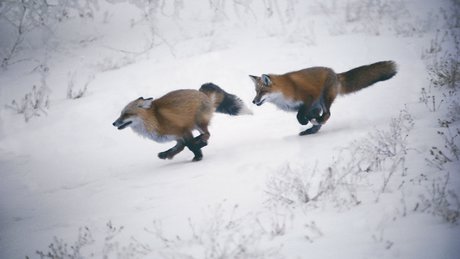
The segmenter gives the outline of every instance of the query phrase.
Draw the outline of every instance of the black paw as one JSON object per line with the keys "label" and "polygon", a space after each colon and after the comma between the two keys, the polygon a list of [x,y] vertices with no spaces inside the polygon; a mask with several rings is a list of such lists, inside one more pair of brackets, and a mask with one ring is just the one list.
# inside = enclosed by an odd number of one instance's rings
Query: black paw
{"label": "black paw", "polygon": [[174,157],[170,155],[170,152],[166,151],[165,151],[163,152],[158,153],[158,157],[161,159],[171,159]]}
{"label": "black paw", "polygon": [[310,128],[306,130],[299,133],[300,136],[314,134],[318,132],[322,125],[315,125]]}
{"label": "black paw", "polygon": [[310,119],[309,117],[299,114],[298,113],[297,118],[298,122],[302,125],[307,125]]}
{"label": "black paw", "polygon": [[204,156],[196,156],[191,160],[194,162],[201,161],[203,157]]}
{"label": "black paw", "polygon": [[194,138],[194,142],[193,144],[195,148],[199,149],[208,145],[208,143],[206,139],[205,141],[202,137],[202,135],[200,135]]}

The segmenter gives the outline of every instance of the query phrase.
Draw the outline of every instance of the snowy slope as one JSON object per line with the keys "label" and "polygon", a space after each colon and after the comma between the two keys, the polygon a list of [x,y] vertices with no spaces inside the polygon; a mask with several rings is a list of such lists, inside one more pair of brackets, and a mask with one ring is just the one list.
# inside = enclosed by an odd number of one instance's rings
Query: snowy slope
{"label": "snowy slope", "polygon": [[[377,26],[378,35],[371,33],[360,23],[340,24],[346,8],[335,1],[324,3],[283,1],[273,16],[267,16],[262,3],[256,1],[245,10],[228,3],[213,10],[206,1],[192,6],[185,2],[178,19],[165,15],[155,21],[161,36],[154,47],[141,54],[128,53],[144,50],[149,25],[129,26],[129,20],[140,15],[138,8],[128,3],[113,4],[101,3],[100,9],[108,11],[108,22],[101,22],[102,18],[87,22],[87,29],[80,32],[77,21],[70,21],[55,30],[61,42],[46,61],[49,70],[50,106],[46,113],[25,122],[23,116],[4,106],[14,99],[18,100],[40,80],[40,73],[30,72],[33,64],[19,63],[0,73],[0,258],[40,257],[38,252],[60,254],[64,258],[102,258],[262,258],[457,258],[459,253],[460,230],[455,222],[459,209],[452,198],[460,185],[459,162],[454,159],[436,169],[426,161],[432,146],[443,146],[438,120],[448,113],[450,98],[439,110],[431,112],[419,99],[422,87],[429,89],[429,80],[425,62],[421,57],[442,22],[422,30],[419,22],[430,20],[429,11],[451,3],[405,2],[408,13],[392,25],[389,17],[371,21],[385,23]],[[139,137],[130,130],[118,131],[111,125],[127,102],[140,96],[156,98],[172,90],[183,88],[197,89],[204,82],[213,82],[242,98],[254,110],[254,115],[237,117],[215,114],[210,128],[211,138],[201,162],[191,162],[193,154],[186,149],[172,160],[164,161],[157,158],[157,153],[170,148],[174,143],[159,144]],[[400,70],[396,77],[351,95],[339,97],[333,105],[331,118],[317,135],[300,137],[296,134],[305,129],[296,122],[295,115],[278,110],[269,103],[257,108],[250,103],[255,93],[249,74],[282,73],[310,66],[328,66],[339,72],[381,60],[395,60]],[[361,153],[366,139],[372,142],[378,132],[391,132],[394,119],[399,120],[404,142],[393,156],[382,158],[382,164],[365,172],[344,173],[360,160],[363,172],[374,161]],[[292,194],[293,186],[280,184],[303,182],[312,196],[319,190],[326,190],[318,199],[303,203],[295,198],[290,202],[275,201],[273,192]],[[450,203],[439,209],[419,208],[427,204],[421,197],[428,197],[432,186],[444,183],[447,174],[449,182],[444,187],[452,192],[443,192]],[[88,90],[81,99],[65,99],[70,74],[75,73],[75,83],[79,88],[88,80]],[[399,35],[393,30],[408,23],[421,31],[409,36]],[[405,164],[392,166],[392,159],[400,155]],[[39,48],[27,51],[40,57],[43,50]],[[454,119],[450,127],[454,133],[460,122]],[[445,213],[453,215],[455,223],[446,222]],[[93,39],[82,45],[78,38]],[[386,177],[391,177],[386,187],[382,190]],[[327,179],[328,171],[336,174]],[[458,147],[459,139],[452,139]]]}

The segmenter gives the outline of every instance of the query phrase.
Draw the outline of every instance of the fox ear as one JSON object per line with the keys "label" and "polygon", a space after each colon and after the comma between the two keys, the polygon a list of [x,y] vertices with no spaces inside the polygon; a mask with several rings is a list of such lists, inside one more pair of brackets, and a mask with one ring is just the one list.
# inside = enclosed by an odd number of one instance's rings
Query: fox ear
{"label": "fox ear", "polygon": [[147,109],[151,107],[151,103],[153,102],[153,98],[149,98],[145,99],[141,97],[141,98],[138,99],[143,100],[139,103],[138,107],[142,108]]}
{"label": "fox ear", "polygon": [[266,86],[270,86],[272,83],[272,82],[269,76],[265,74],[262,74],[262,75],[261,79],[264,85]]}
{"label": "fox ear", "polygon": [[258,83],[257,82],[259,78],[259,77],[253,75],[249,75],[249,76],[254,83]]}

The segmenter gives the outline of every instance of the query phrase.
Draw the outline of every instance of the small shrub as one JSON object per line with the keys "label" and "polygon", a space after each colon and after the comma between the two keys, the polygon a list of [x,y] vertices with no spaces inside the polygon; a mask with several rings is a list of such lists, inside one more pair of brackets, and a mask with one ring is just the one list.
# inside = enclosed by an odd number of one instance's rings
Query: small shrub
{"label": "small shrub", "polygon": [[73,99],[73,100],[82,98],[86,94],[88,89],[88,85],[94,80],[95,76],[94,74],[90,75],[85,82],[82,87],[81,87],[77,90],[76,91],[75,80],[75,76],[76,72],[72,73],[69,72],[68,77],[67,93],[66,95],[67,99]]}
{"label": "small shrub", "polygon": [[422,212],[428,213],[440,217],[447,222],[455,225],[460,217],[460,203],[457,195],[453,189],[448,189],[450,175],[447,173],[440,179],[433,179],[431,186],[427,187],[427,194],[421,194],[419,197],[420,202],[416,206],[414,210],[417,211],[418,210]]}
{"label": "small shrub", "polygon": [[323,172],[318,172],[317,167],[312,170],[305,168],[301,168],[294,170],[288,165],[269,178],[266,184],[266,190],[267,198],[266,202],[268,206],[275,206],[279,205],[284,206],[299,207],[306,207],[304,206],[314,207],[318,206],[318,202],[327,200],[337,208],[341,209],[360,204],[357,198],[354,187],[358,179],[353,176],[354,168],[349,167],[341,160],[337,160]]}
{"label": "small shrub", "polygon": [[460,50],[459,48],[457,55],[450,54],[446,53],[439,59],[435,59],[433,63],[428,67],[428,71],[430,75],[430,81],[434,87],[447,87],[451,89],[455,89],[456,90],[460,88],[460,59],[459,61],[460,55]]}
{"label": "small shrub", "polygon": [[154,222],[154,228],[146,230],[153,234],[158,240],[162,242],[164,247],[161,251],[161,255],[166,258],[205,258],[209,259],[226,258],[272,258],[277,256],[277,250],[272,248],[258,248],[258,244],[264,239],[265,233],[259,226],[253,217],[236,217],[236,213],[238,205],[233,206],[231,212],[224,208],[224,203],[221,203],[214,207],[210,207],[210,212],[206,214],[205,218],[197,224],[192,219],[188,219],[191,236],[183,236],[167,237],[164,233],[160,223]]}
{"label": "small shrub", "polygon": [[49,108],[49,89],[45,86],[37,87],[35,84],[32,88],[31,92],[27,93],[20,101],[13,100],[10,105],[5,106],[10,109],[19,114],[23,115],[26,122],[28,122],[31,118],[36,116],[47,115],[47,111]]}
{"label": "small shrub", "polygon": [[420,93],[419,102],[424,103],[430,112],[435,112],[440,109],[441,105],[444,103],[444,99],[440,99],[431,89],[431,86],[428,91],[424,88],[421,89]]}
{"label": "small shrub", "polygon": [[88,227],[79,228],[79,232],[77,240],[71,245],[70,245],[63,240],[56,237],[54,237],[53,242],[48,246],[49,250],[45,252],[41,251],[36,252],[40,257],[42,259],[46,258],[55,259],[79,259],[84,258],[81,252],[82,249],[94,243],[94,240],[91,232]]}
{"label": "small shrub", "polygon": [[101,255],[101,258],[139,258],[153,253],[153,250],[147,245],[140,242],[133,238],[131,238],[127,245],[126,245],[117,241],[125,227],[122,226],[118,227],[114,225],[109,221],[106,225],[105,236],[103,236],[103,240],[95,239],[90,228],[86,227],[83,227],[79,229],[77,240],[70,244],[65,240],[55,237],[53,238],[53,242],[49,245],[47,251],[38,250],[36,253],[42,259],[50,258],[51,259],[73,259],[92,258],[96,255]]}
{"label": "small shrub", "polygon": [[267,204],[272,205],[299,206],[308,205],[315,206],[319,200],[326,200],[340,209],[358,205],[361,203],[356,189],[369,172],[376,171],[383,176],[383,183],[377,195],[377,202],[380,195],[386,191],[392,177],[399,172],[403,177],[406,173],[405,161],[408,150],[407,137],[414,124],[413,118],[407,110],[402,110],[397,118],[392,118],[389,130],[377,130],[369,134],[367,138],[353,142],[350,146],[343,148],[338,157],[321,173],[316,166],[313,170],[306,168],[294,170],[288,165],[279,170],[276,174],[269,178],[266,184]]}

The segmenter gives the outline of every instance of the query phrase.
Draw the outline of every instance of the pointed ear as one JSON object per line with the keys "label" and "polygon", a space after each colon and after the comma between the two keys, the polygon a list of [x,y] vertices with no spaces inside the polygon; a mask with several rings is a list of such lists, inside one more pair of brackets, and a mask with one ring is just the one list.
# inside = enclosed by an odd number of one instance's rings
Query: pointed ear
{"label": "pointed ear", "polygon": [[270,86],[272,83],[272,82],[269,76],[265,74],[262,74],[261,79],[264,85],[266,86]]}
{"label": "pointed ear", "polygon": [[149,98],[145,99],[141,97],[142,102],[139,103],[138,107],[142,108],[147,109],[151,107],[151,103],[153,102],[153,98]]}
{"label": "pointed ear", "polygon": [[249,75],[249,76],[254,83],[258,83],[257,82],[259,78],[259,77],[253,75]]}

